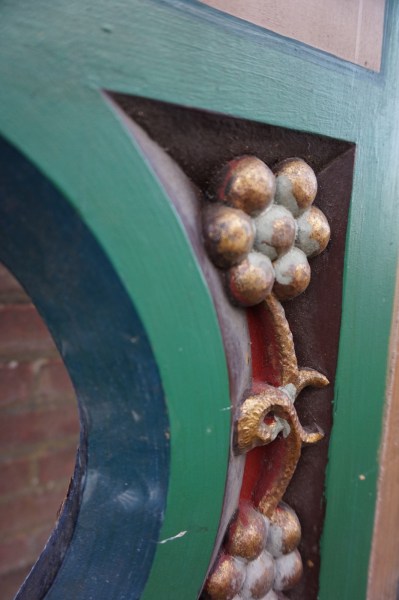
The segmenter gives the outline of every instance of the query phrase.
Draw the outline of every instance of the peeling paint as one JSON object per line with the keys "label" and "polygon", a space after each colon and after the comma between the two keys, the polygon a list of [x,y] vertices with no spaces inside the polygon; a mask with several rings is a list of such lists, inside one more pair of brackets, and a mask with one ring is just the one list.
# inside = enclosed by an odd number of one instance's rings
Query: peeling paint
{"label": "peeling paint", "polygon": [[168,542],[173,541],[180,538],[184,537],[188,532],[187,529],[186,531],[182,531],[174,536],[167,538],[158,542],[160,544],[164,544]]}

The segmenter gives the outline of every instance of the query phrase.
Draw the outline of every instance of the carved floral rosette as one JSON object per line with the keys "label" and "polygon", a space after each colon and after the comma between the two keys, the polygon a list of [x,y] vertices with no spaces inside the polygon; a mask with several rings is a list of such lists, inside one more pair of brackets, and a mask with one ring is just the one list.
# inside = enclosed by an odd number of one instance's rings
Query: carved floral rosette
{"label": "carved floral rosette", "polygon": [[208,253],[216,266],[222,270],[228,295],[233,303],[244,308],[260,305],[267,315],[273,338],[273,360],[278,366],[278,381],[257,381],[248,397],[242,402],[235,420],[234,452],[248,454],[238,508],[230,523],[221,549],[204,587],[203,597],[213,600],[273,600],[284,598],[283,592],[295,586],[302,576],[302,561],[297,548],[301,538],[301,527],[296,514],[282,499],[300,458],[302,445],[318,442],[324,435],[317,426],[312,430],[302,427],[294,406],[295,399],[306,386],[322,387],[328,384],[326,377],[312,369],[298,367],[292,334],[281,303],[294,298],[307,288],[311,275],[308,259],[322,253],[329,241],[330,229],[326,217],[313,203],[317,193],[317,179],[311,167],[300,158],[287,159],[276,166],[273,173],[258,157],[244,156],[230,161],[217,175],[207,203],[203,210],[203,237]]}

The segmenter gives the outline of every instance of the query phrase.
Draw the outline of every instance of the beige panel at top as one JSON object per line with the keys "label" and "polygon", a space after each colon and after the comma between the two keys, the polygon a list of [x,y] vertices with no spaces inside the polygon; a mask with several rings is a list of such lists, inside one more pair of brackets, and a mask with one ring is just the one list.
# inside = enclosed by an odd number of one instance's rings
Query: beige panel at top
{"label": "beige panel at top", "polygon": [[297,40],[374,71],[380,71],[383,36],[385,0],[200,0],[205,4],[290,38]]}

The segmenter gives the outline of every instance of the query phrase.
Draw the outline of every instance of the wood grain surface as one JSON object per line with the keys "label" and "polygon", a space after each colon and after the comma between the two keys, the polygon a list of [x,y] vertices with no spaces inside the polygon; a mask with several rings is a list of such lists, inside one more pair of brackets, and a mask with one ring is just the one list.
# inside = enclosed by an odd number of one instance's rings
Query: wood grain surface
{"label": "wood grain surface", "polygon": [[399,272],[398,274],[391,336],[390,347],[390,359],[384,420],[384,430],[382,444],[380,452],[380,470],[373,541],[370,562],[367,600],[397,600],[399,588],[399,442],[398,434],[399,428]]}
{"label": "wood grain surface", "polygon": [[285,36],[297,40],[374,71],[379,71],[381,63],[384,23],[385,0],[284,0],[239,0],[232,2],[228,0],[201,0],[205,4]]}

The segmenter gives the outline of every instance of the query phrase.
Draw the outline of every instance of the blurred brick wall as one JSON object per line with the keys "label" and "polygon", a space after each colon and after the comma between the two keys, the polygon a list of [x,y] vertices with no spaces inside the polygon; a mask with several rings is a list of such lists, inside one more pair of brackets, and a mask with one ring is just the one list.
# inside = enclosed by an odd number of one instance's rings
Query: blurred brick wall
{"label": "blurred brick wall", "polygon": [[59,507],[66,493],[74,467],[79,428],[76,399],[69,377],[46,327],[28,298],[13,277],[0,264],[0,600],[11,600],[43,547],[54,525]]}

